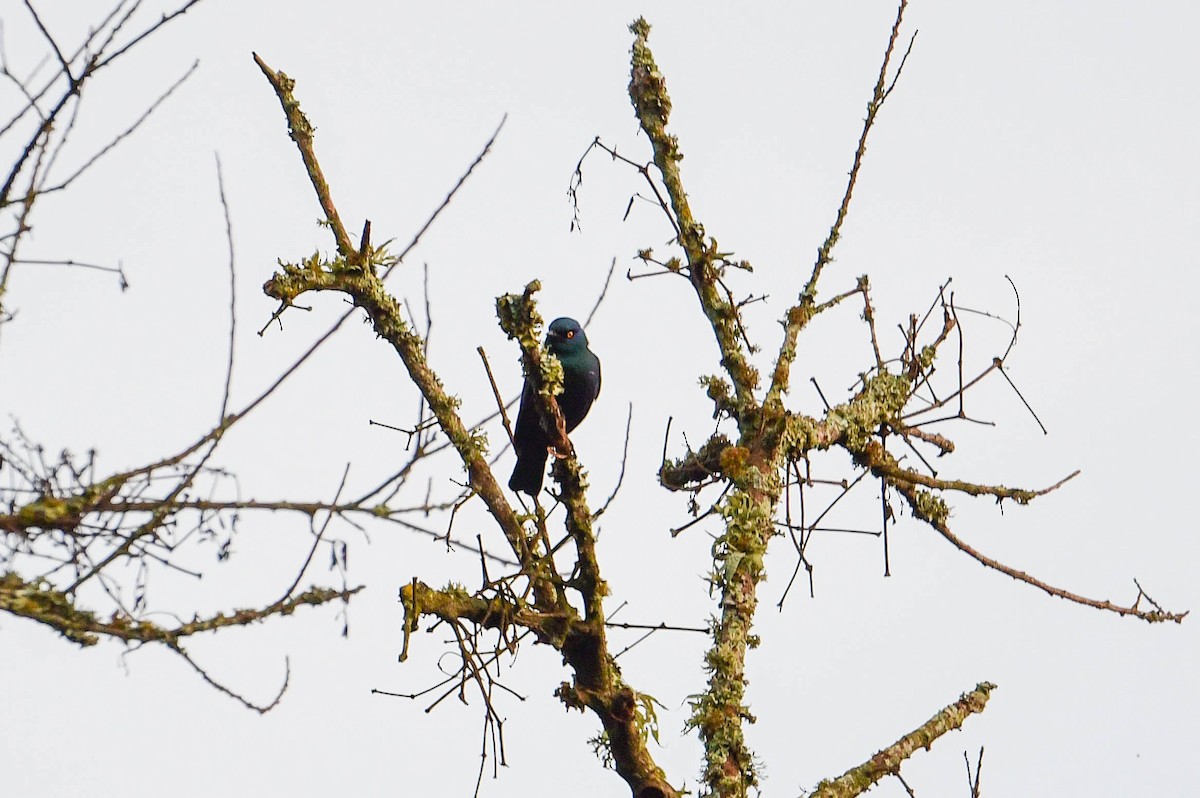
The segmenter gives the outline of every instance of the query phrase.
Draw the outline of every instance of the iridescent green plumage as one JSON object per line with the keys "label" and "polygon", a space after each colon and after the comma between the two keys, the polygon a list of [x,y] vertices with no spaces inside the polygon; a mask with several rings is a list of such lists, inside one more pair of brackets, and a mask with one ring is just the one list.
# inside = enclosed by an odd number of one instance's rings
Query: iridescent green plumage
{"label": "iridescent green plumage", "polygon": [[[577,321],[570,318],[557,318],[550,324],[546,340],[547,346],[563,366],[563,392],[557,398],[568,433],[575,429],[587,414],[601,388],[601,371],[599,359],[590,351],[585,333]],[[535,495],[541,490],[551,438],[544,429],[530,383],[526,380],[514,433],[514,445],[517,455],[517,462],[508,484],[510,489]]]}

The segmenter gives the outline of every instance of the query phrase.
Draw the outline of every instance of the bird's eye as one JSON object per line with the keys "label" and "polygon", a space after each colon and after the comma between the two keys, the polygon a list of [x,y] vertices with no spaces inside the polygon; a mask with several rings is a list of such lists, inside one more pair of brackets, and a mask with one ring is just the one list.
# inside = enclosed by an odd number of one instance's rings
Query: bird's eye
{"label": "bird's eye", "polygon": [[575,336],[575,331],[573,330],[569,330],[566,334],[566,338],[571,339]]}

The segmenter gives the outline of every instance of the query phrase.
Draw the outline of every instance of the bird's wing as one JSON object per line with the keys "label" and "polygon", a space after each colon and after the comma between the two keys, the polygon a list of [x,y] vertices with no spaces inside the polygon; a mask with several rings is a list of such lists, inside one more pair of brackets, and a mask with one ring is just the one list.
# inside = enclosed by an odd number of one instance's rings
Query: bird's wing
{"label": "bird's wing", "polygon": [[520,404],[514,432],[514,447],[518,454],[536,447],[537,434],[539,427],[536,408],[531,385],[526,381],[523,386]]}

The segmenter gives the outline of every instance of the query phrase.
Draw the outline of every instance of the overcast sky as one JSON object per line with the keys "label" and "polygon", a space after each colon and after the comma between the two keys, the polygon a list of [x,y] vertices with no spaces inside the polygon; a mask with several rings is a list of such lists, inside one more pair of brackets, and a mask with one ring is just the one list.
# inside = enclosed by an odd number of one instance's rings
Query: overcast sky
{"label": "overcast sky", "polygon": [[[702,625],[716,607],[706,588],[712,524],[669,536],[688,517],[686,502],[654,481],[669,415],[674,455],[711,434],[711,407],[696,379],[719,369],[715,345],[684,280],[623,280],[640,247],[670,253],[665,219],[630,195],[644,190],[635,172],[594,154],[585,162],[578,232],[566,192],[576,163],[595,135],[637,161],[650,157],[627,98],[629,21],[644,13],[671,94],[691,205],[709,234],[756,269],[734,280],[738,294],[769,294],[746,313],[764,365],[779,346],[777,319],[801,287],[838,203],[895,8],[887,2],[574,4],[232,3],[209,0],[167,28],[88,88],[68,163],[81,162],[199,59],[199,70],[144,126],[68,192],[38,204],[26,256],[122,264],[132,288],[122,294],[111,275],[58,267],[20,267],[4,300],[17,314],[0,337],[0,408],[50,451],[98,449],[102,472],[118,471],[177,451],[210,427],[219,412],[228,326],[227,248],[213,153],[220,155],[234,229],[239,307],[233,405],[248,401],[342,312],[341,299],[323,296],[258,337],[275,306],[260,291],[277,261],[334,249],[275,98],[250,53],[294,77],[332,193],[350,229],[372,220],[375,240],[409,241],[507,113],[495,149],[389,284],[421,314],[422,265],[427,263],[434,323],[430,359],[470,419],[488,414],[493,400],[474,348],[484,346],[506,394],[520,389],[517,350],[496,327],[493,299],[540,277],[542,315],[587,317],[614,257],[618,274],[587,333],[604,366],[603,395],[574,438],[599,504],[617,482],[626,412],[634,412],[625,486],[602,522],[599,549],[618,621]],[[1080,467],[1082,476],[1027,508],[953,498],[953,529],[982,551],[1071,591],[1128,604],[1138,581],[1169,610],[1200,609],[1200,537],[1196,522],[1200,177],[1199,10],[1193,3],[913,1],[904,31],[921,30],[898,87],[881,114],[825,292],[843,291],[869,273],[884,347],[898,354],[898,324],[925,310],[948,277],[961,305],[1013,318],[1010,276],[1021,292],[1022,332],[1007,369],[1048,430],[1046,436],[1002,380],[972,394],[973,413],[998,425],[942,428],[960,450],[937,464],[942,475],[1040,488]],[[983,679],[999,684],[986,711],[904,767],[919,796],[967,796],[962,754],[986,746],[983,795],[1197,795],[1199,618],[1163,627],[1071,605],[980,567],[905,513],[890,535],[891,576],[885,579],[879,539],[829,533],[814,539],[815,599],[801,589],[775,608],[797,559],[783,537],[770,550],[759,615],[763,646],[749,657],[750,744],[765,765],[764,794],[791,797],[869,757]],[[219,679],[258,701],[270,700],[290,660],[292,685],[279,708],[261,718],[209,688],[177,656],[107,643],[82,651],[35,623],[0,618],[0,777],[11,796],[471,795],[479,760],[481,705],[372,696],[424,689],[450,661],[442,633],[416,636],[408,663],[397,664],[402,616],[395,590],[416,575],[435,585],[478,578],[478,559],[391,528],[334,526],[350,547],[350,581],[368,585],[342,617],[331,607],[193,642],[190,651]],[[350,324],[223,445],[218,458],[253,498],[330,499],[348,462],[350,493],[363,491],[403,462],[403,437],[368,423],[411,424],[417,399],[396,356],[363,325]],[[502,700],[508,765],[482,794],[624,796],[628,789],[590,754],[594,717],[564,712],[551,691],[568,675],[552,650],[525,645],[504,680],[527,700]],[[199,551],[200,581],[164,574],[151,584],[156,607],[185,614],[272,602],[308,551],[307,526],[294,518],[244,515],[229,564]],[[660,633],[620,657],[625,679],[661,702],[662,748],[654,753],[674,784],[696,789],[701,747],[682,731],[688,695],[702,690],[705,635]],[[803,338],[789,403],[803,412],[822,410],[809,376],[836,402],[873,361],[858,308],[848,306],[815,322]],[[1,0],[6,57],[22,73],[46,55],[22,3]],[[48,26],[69,45],[102,16],[101,5],[74,0],[43,9]],[[1007,343],[1004,324],[977,315],[966,320],[967,357],[983,365]],[[865,482],[830,525],[877,524],[878,490]],[[476,503],[454,521],[458,535],[494,535]],[[447,460],[426,474],[448,496],[461,469]],[[828,479],[852,474],[845,457],[819,462]],[[15,110],[20,98],[6,84],[0,105]],[[314,582],[337,584],[318,562]],[[905,795],[891,779],[876,794]],[[614,631],[618,651],[637,636]]]}

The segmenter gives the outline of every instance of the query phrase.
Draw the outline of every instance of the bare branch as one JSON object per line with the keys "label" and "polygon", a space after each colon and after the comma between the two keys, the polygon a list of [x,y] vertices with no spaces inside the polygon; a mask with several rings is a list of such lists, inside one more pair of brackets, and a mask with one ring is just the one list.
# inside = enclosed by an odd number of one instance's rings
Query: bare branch
{"label": "bare branch", "polygon": [[[908,57],[906,53],[891,85],[886,85],[889,64],[899,35],[907,0],[900,0],[871,100],[867,103],[867,113],[856,150],[843,197],[828,235],[820,247],[809,279],[799,297],[799,302],[788,311],[783,341],[779,350],[768,396],[777,399],[786,387],[795,353],[798,334],[813,317],[819,279],[824,267],[833,260],[832,253],[839,240],[866,151],[866,143],[870,132]],[[865,280],[860,285],[865,295]]]}
{"label": "bare branch", "polygon": [[1055,587],[1033,576],[1004,564],[979,552],[953,533],[946,522],[948,511],[944,502],[932,494],[918,489],[910,482],[888,481],[904,496],[916,517],[926,522],[958,549],[984,566],[1000,572],[1016,580],[1033,586],[1051,595],[1074,603],[1141,619],[1150,623],[1171,622],[1180,623],[1190,613],[1186,611],[1179,613],[1166,612],[1160,609],[1144,610],[1139,607],[1139,603],[1144,594],[1140,589],[1136,600],[1129,606],[1118,605],[1106,600],[1096,600]]}
{"label": "bare branch", "polygon": [[812,301],[816,298],[817,284],[823,269],[832,259],[832,251],[840,239],[841,229],[847,215],[857,179],[866,151],[866,141],[879,113],[893,88],[909,55],[906,51],[892,85],[885,87],[889,64],[899,35],[907,0],[900,0],[872,97],[867,106],[867,114],[855,153],[845,191],[834,222],[827,237],[818,250],[817,258],[809,279],[801,295],[802,300]]}

